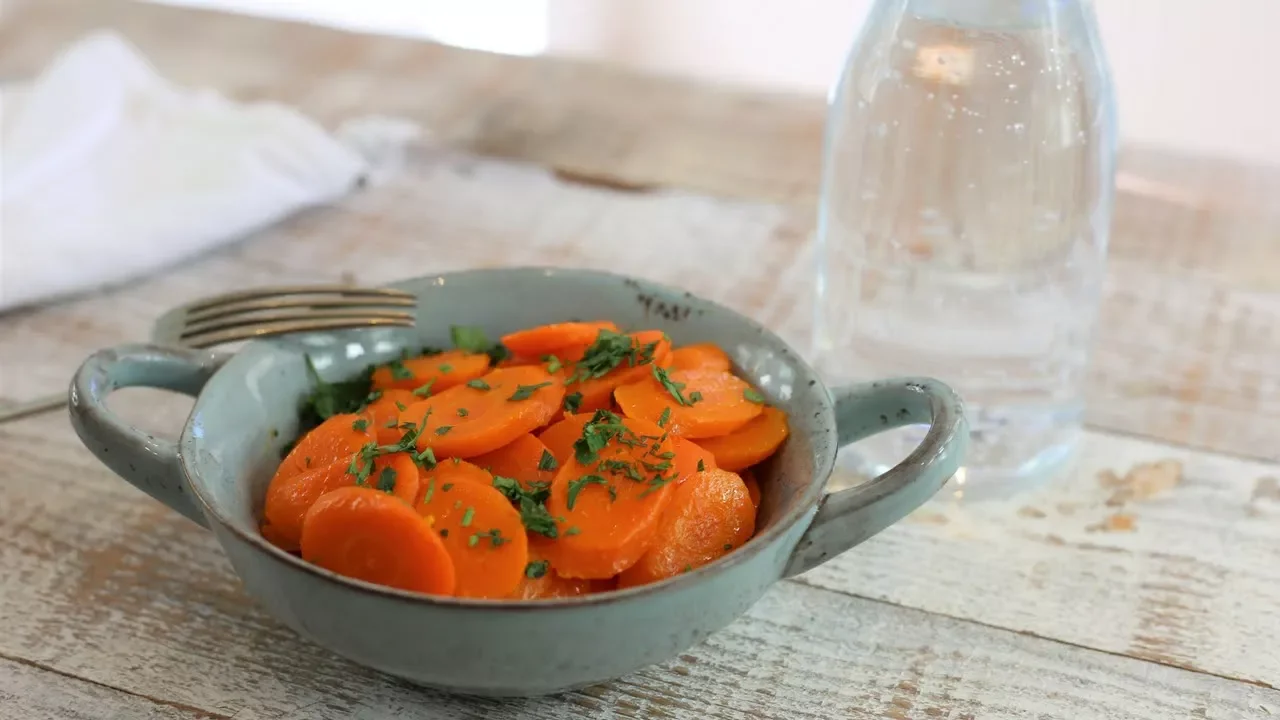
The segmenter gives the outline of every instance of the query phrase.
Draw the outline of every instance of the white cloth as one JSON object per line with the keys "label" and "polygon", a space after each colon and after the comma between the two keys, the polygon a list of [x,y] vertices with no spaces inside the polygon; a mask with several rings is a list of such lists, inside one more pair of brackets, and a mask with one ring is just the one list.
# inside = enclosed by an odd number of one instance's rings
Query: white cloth
{"label": "white cloth", "polygon": [[273,103],[237,104],[215,93],[178,87],[158,75],[129,43],[115,33],[100,31],[76,41],[32,82],[0,89],[0,311],[127,280],[232,241],[306,207],[332,202],[356,188],[361,180],[389,165],[416,131],[409,124],[359,119],[345,140],[331,135],[311,120],[289,108]]}

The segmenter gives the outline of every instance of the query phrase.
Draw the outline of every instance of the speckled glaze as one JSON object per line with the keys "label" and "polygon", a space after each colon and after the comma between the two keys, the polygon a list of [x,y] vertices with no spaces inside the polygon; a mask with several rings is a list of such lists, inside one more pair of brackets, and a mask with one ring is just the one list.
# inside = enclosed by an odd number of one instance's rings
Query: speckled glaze
{"label": "speckled glaze", "polygon": [[[233,355],[138,345],[102,350],[86,360],[72,382],[69,407],[74,427],[87,447],[125,480],[213,532],[252,596],[295,631],[357,662],[420,684],[461,693],[496,696],[540,695],[596,683],[672,657],[740,616],[778,579],[807,570],[894,523],[933,495],[960,465],[968,438],[960,402],[947,387],[931,379],[897,379],[828,391],[795,352],[765,328],[723,307],[675,289],[607,273],[530,267],[455,273],[396,284],[419,295],[418,329],[375,329],[295,336],[252,343]],[[309,354],[324,377],[334,380],[354,373],[371,362],[395,359],[403,346],[448,345],[449,324],[479,324],[493,336],[553,320],[610,318],[625,328],[663,328],[677,344],[708,340],[725,347],[739,369],[792,418],[792,436],[764,475],[757,537],[720,561],[658,584],[595,596],[537,603],[460,600],[402,592],[342,578],[277,550],[259,536],[257,525],[262,499],[283,447],[297,432],[297,405],[309,389],[303,358]],[[859,487],[823,495],[838,447],[880,431],[915,422],[932,425],[920,447],[897,468]],[[127,386],[158,386],[198,397],[176,446],[124,425],[103,404],[110,391]]]}

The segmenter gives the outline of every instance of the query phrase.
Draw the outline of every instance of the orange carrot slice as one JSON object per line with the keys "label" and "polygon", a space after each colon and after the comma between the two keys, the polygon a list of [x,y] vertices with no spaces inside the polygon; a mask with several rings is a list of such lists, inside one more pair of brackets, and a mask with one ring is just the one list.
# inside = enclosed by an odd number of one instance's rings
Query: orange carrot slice
{"label": "orange carrot slice", "polygon": [[672,446],[662,429],[651,423],[600,412],[583,429],[583,444],[562,467],[551,485],[547,508],[552,517],[565,517],[559,528],[559,538],[545,545],[546,556],[559,574],[568,578],[607,579],[635,563],[649,547],[662,512],[671,496],[675,477]]}
{"label": "orange carrot slice", "polygon": [[771,456],[789,436],[789,428],[786,413],[774,407],[766,406],[761,413],[741,427],[726,435],[702,439],[699,443],[714,456],[718,467],[732,471],[738,471],[761,462]]}
{"label": "orange carrot slice", "polygon": [[741,471],[740,476],[748,490],[753,507],[758,510],[761,499],[761,489],[755,474],[751,469]]}
{"label": "orange carrot slice", "polygon": [[572,444],[581,437],[583,428],[592,418],[592,413],[567,414],[563,419],[550,425],[536,437],[547,447],[559,465],[565,464],[573,455]]}
{"label": "orange carrot slice", "polygon": [[731,472],[720,470],[710,470],[694,475],[676,489],[658,524],[651,547],[639,560],[619,575],[619,588],[625,588],[659,581],[710,563],[745,543],[753,534],[755,522],[755,508],[751,503],[747,488],[739,476]]}
{"label": "orange carrot slice", "polygon": [[354,414],[343,414],[332,416],[301,437],[278,467],[273,480],[325,466],[338,461],[349,461],[362,447],[375,439],[370,423],[366,417]]}
{"label": "orange carrot slice", "polygon": [[554,354],[557,350],[574,346],[586,347],[595,341],[601,329],[617,332],[618,328],[614,323],[607,321],[596,322],[569,322],[549,324],[523,330],[508,334],[501,338],[501,343],[515,355],[539,357],[549,354]]}
{"label": "orange carrot slice", "polygon": [[447,486],[462,483],[472,483],[492,487],[493,476],[487,471],[469,462],[455,458],[438,461],[434,468],[419,470],[419,491],[414,501],[415,506],[420,505],[434,493],[441,491]]}
{"label": "orange carrot slice", "polygon": [[701,343],[677,348],[672,351],[670,367],[673,370],[704,370],[731,371],[731,362],[727,354],[718,346],[712,343]]}
{"label": "orange carrot slice", "polygon": [[410,406],[400,417],[401,424],[422,429],[416,440],[419,450],[432,449],[437,458],[451,457],[470,458],[493,451],[542,426],[557,412],[564,395],[564,386],[543,368],[535,365],[497,369],[464,385],[455,387]]}
{"label": "orange carrot slice", "polygon": [[582,579],[565,578],[556,573],[542,551],[537,547],[537,543],[531,542],[529,546],[529,561],[519,584],[509,597],[513,599],[524,600],[547,599],[575,597],[592,593],[597,590],[593,585],[594,581]]}
{"label": "orange carrot slice", "polygon": [[430,392],[439,392],[463,384],[484,374],[490,367],[490,358],[487,354],[469,352],[461,350],[450,350],[444,352],[397,361],[376,368],[372,377],[373,387],[377,390],[402,389],[412,391],[429,385]]}
{"label": "orange carrot slice", "polygon": [[454,592],[455,574],[451,559],[440,539],[410,506],[387,494],[365,487],[345,487],[325,494],[312,505],[303,522],[301,549],[303,559],[339,574],[373,583],[411,591],[446,595]]}
{"label": "orange carrot slice", "polygon": [[473,481],[440,485],[429,492],[417,509],[440,537],[453,562],[457,578],[455,594],[460,597],[483,598],[501,598],[509,596],[524,578],[528,557],[528,542],[520,516],[503,494],[491,486]]}
{"label": "orange carrot slice", "polygon": [[533,483],[549,483],[554,477],[554,472],[559,464],[555,457],[539,439],[531,434],[526,433],[510,443],[494,451],[472,458],[472,463],[497,476],[514,478],[527,488]]}
{"label": "orange carrot slice", "polygon": [[[361,482],[368,487],[390,493],[406,503],[412,503],[418,494],[418,470],[407,453],[395,453],[374,458],[371,470],[361,478],[349,472],[353,465],[353,460],[341,460],[302,473],[272,480],[267,490],[263,511],[265,523],[270,526],[281,547],[297,545],[301,540],[303,519],[313,504],[324,494],[343,487],[354,486]],[[362,460],[354,460],[357,471],[364,467]]]}
{"label": "orange carrot slice", "polygon": [[625,336],[604,334],[579,362],[573,366],[566,382],[566,412],[592,412],[610,407],[614,390],[621,385],[635,382],[647,376],[653,364],[663,365],[669,358],[671,350],[670,340],[662,331],[650,330],[630,334]]}
{"label": "orange carrot slice", "polygon": [[714,437],[733,432],[760,414],[764,407],[758,393],[747,383],[729,372],[698,370],[676,370],[669,373],[659,368],[652,376],[635,383],[618,387],[614,397],[627,416],[658,423],[666,416],[669,421],[668,427],[673,434],[693,439]]}
{"label": "orange carrot slice", "polygon": [[695,473],[717,468],[715,457],[701,446],[688,439],[677,437],[671,437],[673,448],[676,455],[673,461],[677,475],[677,483],[682,483]]}
{"label": "orange carrot slice", "polygon": [[298,539],[283,536],[277,531],[273,525],[264,522],[260,529],[262,536],[266,541],[287,552],[295,553],[300,550]]}
{"label": "orange carrot slice", "polygon": [[365,408],[364,413],[369,420],[370,429],[374,431],[378,443],[382,445],[391,445],[397,443],[403,435],[404,430],[398,427],[399,414],[422,398],[407,390],[399,389],[382,390],[380,396]]}

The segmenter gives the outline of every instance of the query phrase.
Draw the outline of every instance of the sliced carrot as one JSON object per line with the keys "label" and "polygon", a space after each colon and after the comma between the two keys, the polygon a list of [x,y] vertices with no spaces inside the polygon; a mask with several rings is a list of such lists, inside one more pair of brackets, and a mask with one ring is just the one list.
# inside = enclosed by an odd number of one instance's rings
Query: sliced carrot
{"label": "sliced carrot", "polygon": [[526,433],[510,443],[494,451],[472,458],[473,464],[485,469],[494,475],[513,478],[528,488],[531,483],[549,483],[554,477],[554,472],[559,463],[543,442],[533,435]]}
{"label": "sliced carrot", "polygon": [[536,437],[547,447],[559,465],[564,465],[573,455],[573,443],[581,437],[584,425],[592,419],[592,413],[568,414],[562,419],[550,425]]}
{"label": "sliced carrot", "polygon": [[699,442],[704,448],[714,455],[716,463],[720,468],[732,471],[738,471],[756,464],[770,457],[789,436],[789,427],[786,412],[767,405],[761,413],[741,427],[725,436],[705,438]]}
{"label": "sliced carrot", "polygon": [[461,350],[450,350],[441,353],[416,357],[383,365],[375,369],[372,377],[373,387],[377,390],[400,389],[413,391],[429,384],[431,392],[439,392],[460,385],[483,375],[489,370],[490,358],[487,354],[469,352]]}
{"label": "sliced carrot", "polygon": [[266,541],[287,552],[296,553],[301,549],[297,539],[284,536],[277,531],[273,525],[264,522],[259,530]]}
{"label": "sliced carrot", "polygon": [[432,449],[437,458],[453,457],[470,458],[496,450],[547,423],[558,410],[564,395],[564,385],[544,369],[535,365],[497,369],[464,385],[455,387],[410,406],[400,417],[401,423],[422,429],[417,439],[418,450]]}
{"label": "sliced carrot", "polygon": [[565,578],[556,573],[535,542],[529,544],[529,560],[522,578],[519,584],[509,597],[513,599],[526,600],[564,598],[581,596],[597,591],[593,585],[596,581],[581,579]]}
{"label": "sliced carrot", "polygon": [[302,436],[278,467],[273,480],[325,466],[337,461],[348,461],[365,445],[376,440],[367,417],[354,414],[341,414],[332,416]]}
{"label": "sliced carrot", "polygon": [[747,488],[739,476],[731,472],[720,470],[710,470],[694,475],[676,489],[658,524],[652,546],[639,560],[619,575],[619,588],[625,588],[659,581],[710,563],[745,543],[752,535],[755,523],[755,509],[751,503]]}
{"label": "sliced carrot", "polygon": [[362,487],[345,487],[325,494],[312,505],[303,522],[301,548],[303,559],[339,574],[373,583],[411,591],[448,595],[455,590],[455,572],[451,559],[439,537],[410,506],[382,492]]}
{"label": "sliced carrot", "polygon": [[461,597],[484,598],[501,598],[509,596],[524,578],[528,559],[528,541],[519,513],[502,493],[490,486],[472,481],[437,486],[418,506],[418,510],[440,537],[453,562],[457,578],[455,594]]}
{"label": "sliced carrot", "polygon": [[363,410],[370,423],[370,429],[374,431],[378,443],[382,445],[392,445],[400,440],[404,431],[398,426],[400,413],[407,407],[423,399],[410,391],[401,389],[388,389],[381,392],[380,396]]}
{"label": "sliced carrot", "polygon": [[601,413],[584,427],[584,437],[595,437],[599,449],[588,463],[575,454],[564,464],[551,485],[547,508],[552,517],[563,518],[557,539],[545,544],[546,556],[559,574],[568,578],[605,579],[617,574],[637,561],[648,549],[659,520],[674,488],[673,452],[671,443],[661,428],[651,423]]}
{"label": "sliced carrot", "polygon": [[[352,468],[352,460],[338,460],[327,465],[301,473],[273,480],[267,490],[263,511],[265,524],[270,525],[275,536],[287,545],[296,545],[301,540],[303,519],[310,508],[322,495],[340,488],[357,485],[362,480],[348,471]],[[362,482],[368,487],[389,492],[406,503],[413,503],[418,493],[418,470],[407,453],[395,453],[374,458],[372,467]],[[355,460],[357,470],[363,467],[361,460]]]}
{"label": "sliced carrot", "polygon": [[760,414],[764,405],[752,399],[757,393],[745,381],[726,371],[675,370],[668,373],[657,371],[668,379],[665,385],[653,375],[638,382],[620,387],[615,391],[615,398],[627,416],[657,422],[666,415],[669,419],[668,427],[673,434],[694,439],[714,437],[735,431]]}
{"label": "sliced carrot", "polygon": [[755,474],[751,469],[747,469],[740,472],[741,477],[748,490],[753,507],[758,510],[761,499],[761,489]]}
{"label": "sliced carrot", "polygon": [[672,352],[670,366],[672,370],[707,370],[730,371],[731,367],[731,361],[727,354],[718,346],[712,343],[702,343],[676,348]]}
{"label": "sliced carrot", "polygon": [[671,437],[675,454],[673,461],[677,475],[677,482],[682,483],[695,473],[717,468],[715,457],[700,445],[682,437]]}
{"label": "sliced carrot", "polygon": [[617,333],[618,329],[614,323],[607,321],[595,322],[570,322],[556,323],[534,327],[505,335],[501,339],[501,343],[513,353],[517,355],[540,357],[547,354],[552,354],[563,348],[579,346],[584,348],[592,343],[602,329]]}
{"label": "sliced carrot", "polygon": [[[638,381],[649,374],[653,364],[663,365],[669,358],[671,351],[670,339],[661,331],[651,330],[629,334],[633,355],[621,360],[616,366],[599,376],[594,375],[594,351],[588,351],[588,356],[574,366],[565,385],[569,396],[576,394],[580,397],[575,412],[592,412],[610,407],[615,389],[622,385]],[[647,360],[642,355],[641,350],[650,346],[653,348]],[[618,356],[618,352],[610,353],[602,352],[598,354]]]}
{"label": "sliced carrot", "polygon": [[419,491],[414,501],[415,506],[420,505],[448,486],[461,483],[473,483],[491,487],[494,479],[491,473],[469,462],[455,458],[438,461],[434,468],[419,470]]}

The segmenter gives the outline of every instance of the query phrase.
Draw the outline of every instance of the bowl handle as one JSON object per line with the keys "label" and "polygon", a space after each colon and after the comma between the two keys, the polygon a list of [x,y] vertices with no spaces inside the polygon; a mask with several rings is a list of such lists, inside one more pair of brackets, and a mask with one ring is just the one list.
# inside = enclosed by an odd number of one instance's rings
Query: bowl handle
{"label": "bowl handle", "polygon": [[968,444],[968,427],[960,398],[945,384],[930,378],[900,378],[834,389],[838,443],[841,447],[878,433],[911,424],[929,423],[930,427],[920,445],[900,463],[878,477],[857,486],[826,495],[820,503],[813,520],[788,560],[783,576],[799,574],[860,543],[906,516],[933,496],[961,466]]}
{"label": "bowl handle", "polygon": [[147,345],[124,345],[98,351],[85,360],[74,376],[70,387],[68,405],[72,424],[84,445],[114,472],[155,499],[201,525],[206,523],[185,482],[176,443],[159,438],[126,424],[105,405],[106,397],[115,390],[128,387],[147,387],[171,390],[195,397],[230,355],[182,348]]}

